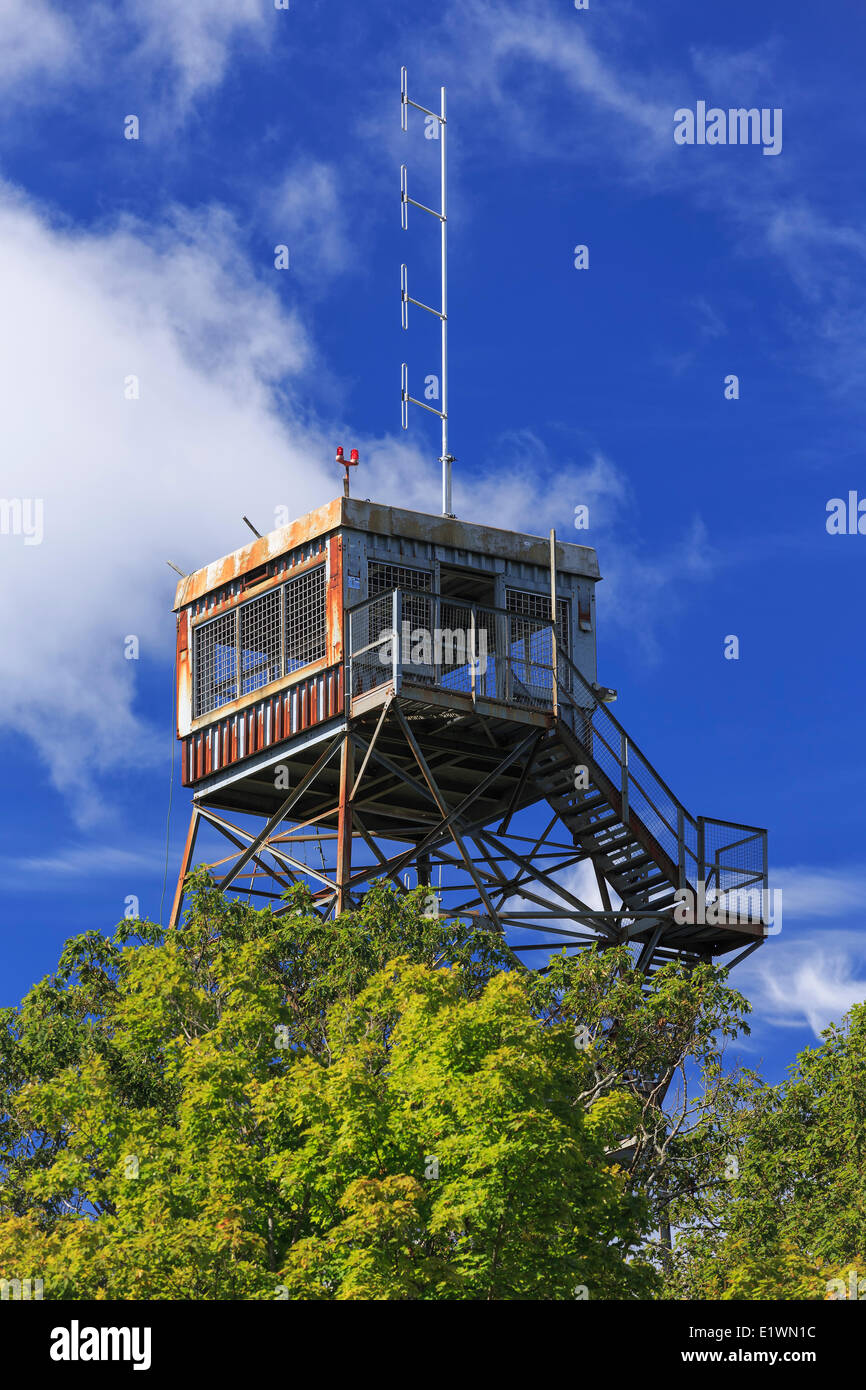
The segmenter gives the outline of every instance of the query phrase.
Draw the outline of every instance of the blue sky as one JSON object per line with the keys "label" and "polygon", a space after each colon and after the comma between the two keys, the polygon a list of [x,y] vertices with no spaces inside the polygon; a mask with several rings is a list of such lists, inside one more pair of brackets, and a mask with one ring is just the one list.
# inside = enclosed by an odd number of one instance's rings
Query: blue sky
{"label": "blue sky", "polygon": [[[297,515],[339,492],[334,445],[361,449],[360,495],[437,511],[436,423],[415,411],[408,434],[400,432],[399,367],[407,359],[413,385],[438,366],[436,324],[415,313],[408,336],[400,331],[398,270],[408,260],[417,297],[437,296],[437,231],[420,213],[399,229],[399,163],[409,163],[414,197],[435,200],[437,157],[419,118],[400,134],[399,69],[407,64],[413,98],[433,107],[448,86],[452,450],[458,515],[595,544],[604,581],[598,590],[599,679],[620,691],[617,714],[692,812],[769,826],[773,884],[784,892],[784,928],[735,977],[756,1005],[749,1059],[775,1078],[816,1030],[866,994],[866,956],[860,906],[866,881],[860,790],[864,784],[862,599],[866,536],[827,534],[828,500],[866,491],[862,440],[866,375],[862,69],[866,13],[854,0],[813,7],[602,2],[449,0],[437,6],[292,0],[288,12],[260,0],[94,4],[7,0],[0,12],[0,189],[2,496],[43,500],[42,544],[1,534],[2,1002],[13,1002],[54,963],[64,938],[84,928],[110,929],[134,894],[145,914],[160,914],[172,735],[173,563],[188,571],[246,542],[243,512],[265,531],[282,505]],[[674,111],[707,106],[782,109],[784,147],[675,145]],[[187,820],[188,797],[175,781],[168,896]],[[590,532],[569,532],[576,504],[590,505]],[[274,245],[290,246],[291,269],[274,269]],[[589,269],[574,270],[576,244],[589,246]],[[127,635],[139,637],[140,660],[123,659]],[[739,636],[739,660],[723,658],[727,635]],[[139,117],[140,139],[123,138],[127,115]],[[727,375],[739,377],[739,400],[724,399]],[[139,400],[124,399],[128,376],[139,378]]]}

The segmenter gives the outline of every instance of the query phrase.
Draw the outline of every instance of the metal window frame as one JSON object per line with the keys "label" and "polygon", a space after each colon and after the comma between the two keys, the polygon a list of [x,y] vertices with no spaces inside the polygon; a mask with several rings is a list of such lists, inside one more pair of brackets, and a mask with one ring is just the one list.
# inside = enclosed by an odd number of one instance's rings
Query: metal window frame
{"label": "metal window frame", "polygon": [[[254,701],[260,692],[315,665],[327,656],[327,601],[328,563],[326,553],[320,564],[311,566],[300,574],[294,575],[194,625],[191,632],[192,643],[191,680],[191,705],[193,722],[204,720],[240,700]],[[273,681],[249,691],[242,692],[243,674],[241,667],[241,612],[259,601],[265,601],[276,592],[279,596],[279,636],[280,644],[279,663],[280,673]],[[310,578],[320,569],[323,573],[321,600],[322,624],[324,635],[324,653],[286,673],[287,628],[287,599],[286,592],[291,585]],[[200,708],[199,676],[203,635],[207,629],[229,617],[232,621],[235,654],[234,673],[235,694],[233,698],[205,709]]]}
{"label": "metal window frame", "polygon": [[[312,567],[303,573],[290,578],[283,584],[283,595],[281,607],[282,657],[283,677],[291,676],[320,660],[327,654],[328,635],[327,630],[327,566],[322,565]],[[303,627],[299,633],[293,634],[295,647],[314,636],[316,625],[321,627],[322,650],[319,654],[295,665],[288,671],[289,651],[289,634],[288,630],[289,610],[287,590],[295,585],[308,603],[310,599],[310,586],[318,583],[318,574],[322,574],[321,587],[321,610],[312,623],[307,620],[307,631],[309,635],[305,637]]]}
{"label": "metal window frame", "polygon": [[[543,623],[551,623],[550,604],[550,592],[520,587],[509,583],[507,573],[505,579],[504,608],[510,617],[522,618],[530,622],[537,621]],[[556,632],[558,641],[562,642],[567,655],[571,655],[572,647],[572,594],[558,594],[556,599],[558,612],[556,622]],[[509,600],[511,595],[535,599],[548,605],[548,611],[546,615],[531,613],[524,613],[510,607]]]}
{"label": "metal window frame", "polygon": [[[191,666],[192,700],[194,712],[200,697],[199,682],[199,675],[201,663],[201,644],[199,634],[234,615],[235,610],[229,610],[218,614],[198,625],[193,632],[193,658]],[[239,665],[237,644],[238,632],[238,624],[235,618],[233,629],[235,657],[234,666],[234,677],[235,695],[220,704],[216,704],[203,714],[194,715],[194,717],[202,717],[233,702],[237,698]]]}

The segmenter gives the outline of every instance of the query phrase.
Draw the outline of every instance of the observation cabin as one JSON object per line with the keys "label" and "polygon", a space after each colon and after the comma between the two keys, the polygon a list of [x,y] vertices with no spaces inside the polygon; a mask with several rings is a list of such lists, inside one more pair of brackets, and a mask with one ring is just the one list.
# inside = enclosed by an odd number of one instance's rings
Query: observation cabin
{"label": "observation cabin", "polygon": [[[667,959],[742,958],[767,935],[761,911],[733,925],[703,921],[699,886],[712,897],[767,889],[766,831],[689,814],[610,710],[615,693],[598,684],[596,664],[596,551],[590,547],[344,496],[188,575],[177,586],[177,730],[193,811],[172,917],[177,922],[198,833],[206,825],[224,842],[213,872],[224,890],[270,901],[278,913],[286,890],[303,881],[323,918],[356,906],[373,878],[386,877],[402,892],[427,885],[432,910],[498,931],[528,963],[543,963],[543,952],[627,941],[635,945],[648,972]],[[677,889],[694,888],[695,907],[675,915]]]}

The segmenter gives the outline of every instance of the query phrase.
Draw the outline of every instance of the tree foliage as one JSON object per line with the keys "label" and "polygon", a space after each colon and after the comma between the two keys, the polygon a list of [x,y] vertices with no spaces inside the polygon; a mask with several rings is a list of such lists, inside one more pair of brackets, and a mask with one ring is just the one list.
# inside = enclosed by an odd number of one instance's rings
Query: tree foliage
{"label": "tree foliage", "polygon": [[704,1119],[678,1156],[678,1198],[674,1205],[678,1251],[669,1287],[674,1297],[740,1299],[816,1299],[866,1296],[866,1004],[858,1004],[842,1022],[825,1030],[821,1045],[801,1051],[783,1084],[767,1085],[754,1073],[729,1076],[715,1091],[711,1105],[703,1101]]}
{"label": "tree foliage", "polygon": [[[0,1278],[43,1278],[46,1298],[251,1299],[543,1299],[652,1297],[659,1287],[659,1256],[649,1237],[668,1196],[668,1172],[695,1107],[684,1086],[690,1070],[718,1067],[718,1039],[741,1028],[745,1003],[713,968],[668,966],[648,981],[635,972],[626,948],[557,957],[543,975],[526,972],[494,934],[424,915],[425,890],[406,896],[379,882],[357,911],[323,922],[303,889],[294,889],[281,913],[225,899],[199,871],[183,926],[165,930],[148,922],[123,922],[110,939],[91,931],[68,942],[56,971],[0,1019],[0,1166]],[[678,1075],[683,1095],[663,1112],[657,1099]]]}

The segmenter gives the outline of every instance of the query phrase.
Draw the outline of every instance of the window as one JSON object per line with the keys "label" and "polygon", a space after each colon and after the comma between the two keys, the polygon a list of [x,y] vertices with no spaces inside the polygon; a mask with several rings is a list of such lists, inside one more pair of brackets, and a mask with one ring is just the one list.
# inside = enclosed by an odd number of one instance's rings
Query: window
{"label": "window", "polygon": [[[553,647],[550,623],[551,604],[549,595],[512,589],[506,589],[506,607],[509,612],[509,656],[512,679],[512,697],[519,702],[535,703],[548,701],[552,688],[553,666]],[[563,655],[569,653],[569,600],[558,598],[556,630],[558,652]],[[567,672],[560,671],[560,679],[568,680]]]}
{"label": "window", "polygon": [[197,716],[234,700],[237,696],[236,613],[228,613],[195,629],[194,709]]}
{"label": "window", "polygon": [[321,565],[193,629],[193,717],[198,718],[277,680],[326,656],[326,565]]}
{"label": "window", "polygon": [[244,604],[237,610],[240,618],[240,656],[241,694],[247,694],[281,677],[282,673],[280,629],[281,625],[281,589],[274,589]]}
{"label": "window", "polygon": [[[515,616],[510,621],[511,641],[522,640],[529,632],[539,630],[530,620],[539,619],[546,623],[550,621],[550,595],[512,589],[506,589],[506,609]],[[570,651],[569,634],[569,603],[567,599],[557,598],[557,639],[566,653]]]}
{"label": "window", "polygon": [[323,657],[326,651],[325,566],[321,566],[298,577],[285,584],[285,670],[287,674]]}
{"label": "window", "polygon": [[[407,590],[421,590],[428,594],[432,592],[432,574],[428,571],[380,562],[370,561],[368,567],[368,598],[396,589]],[[428,630],[431,626],[430,602],[419,594],[410,593],[403,596],[403,618],[410,623],[412,628],[421,628]]]}

